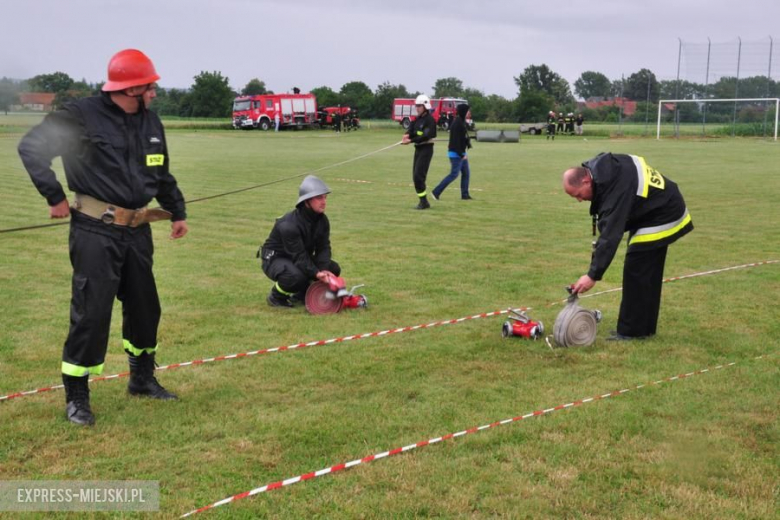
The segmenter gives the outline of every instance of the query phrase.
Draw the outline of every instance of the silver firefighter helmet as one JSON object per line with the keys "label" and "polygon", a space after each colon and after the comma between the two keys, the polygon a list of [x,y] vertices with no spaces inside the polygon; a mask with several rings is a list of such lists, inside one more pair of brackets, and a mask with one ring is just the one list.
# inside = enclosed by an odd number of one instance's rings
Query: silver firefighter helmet
{"label": "silver firefighter helmet", "polygon": [[321,195],[328,194],[332,191],[330,189],[320,178],[309,174],[302,182],[299,188],[299,197],[296,203],[296,206],[305,201]]}

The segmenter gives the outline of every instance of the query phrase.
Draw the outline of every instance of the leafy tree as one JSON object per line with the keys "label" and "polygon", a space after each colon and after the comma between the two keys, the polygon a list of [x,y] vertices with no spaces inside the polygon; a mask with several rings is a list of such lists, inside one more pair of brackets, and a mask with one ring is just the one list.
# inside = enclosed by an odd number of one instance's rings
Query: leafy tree
{"label": "leafy tree", "polygon": [[157,88],[157,96],[154,100],[150,108],[161,116],[182,116],[182,103],[187,93],[185,90],[179,89],[169,89]]}
{"label": "leafy tree", "polygon": [[187,97],[189,111],[188,115],[194,117],[209,117],[213,118],[230,117],[232,110],[232,103],[235,95],[229,84],[229,78],[222,76],[221,72],[206,72],[202,71],[199,75],[194,77],[194,82]]}
{"label": "leafy tree", "polygon": [[11,80],[5,77],[0,80],[0,108],[6,115],[11,106],[17,104],[19,100],[18,93],[18,85]]}
{"label": "leafy tree", "polygon": [[454,97],[459,98],[464,96],[464,90],[463,83],[460,79],[453,77],[449,77],[437,79],[433,88],[433,98],[448,97]]}
{"label": "leafy tree", "polygon": [[650,95],[650,101],[657,102],[660,98],[660,85],[654,73],[648,69],[643,68],[637,72],[632,74],[625,80],[623,97],[637,101],[646,101],[648,96],[648,82],[650,87],[649,91]]}
{"label": "leafy tree", "polygon": [[316,95],[318,107],[322,108],[325,107],[338,105],[341,101],[339,95],[329,87],[325,86],[321,86],[313,89],[309,92]]}
{"label": "leafy tree", "polygon": [[574,88],[576,93],[580,98],[585,99],[593,97],[609,97],[611,84],[607,76],[601,73],[593,71],[584,71],[581,75],[574,83]]}
{"label": "leafy tree", "polygon": [[67,103],[81,98],[88,97],[92,95],[91,89],[83,90],[75,90],[71,89],[71,90],[57,92],[53,101],[52,105],[54,109],[60,109]]}
{"label": "leafy tree", "polygon": [[545,92],[537,90],[528,90],[520,95],[516,102],[516,109],[517,119],[521,122],[537,122],[544,121],[548,112],[555,107],[554,99],[550,95]]}
{"label": "leafy tree", "polygon": [[609,97],[619,97],[624,94],[625,87],[625,83],[622,78],[618,79],[612,81],[610,85],[610,92]]}
{"label": "leafy tree", "polygon": [[361,115],[369,113],[371,111],[373,103],[373,93],[368,85],[360,81],[352,81],[343,85],[340,91],[341,104],[357,109]]}
{"label": "leafy tree", "polygon": [[736,88],[736,77],[722,77],[716,82],[707,88],[708,97],[728,99],[729,98],[734,98],[736,93],[739,98],[760,98],[767,97],[767,90],[772,98],[777,96],[772,95],[776,90],[777,83],[772,80],[767,81],[767,76],[753,76],[739,79],[738,91]]}
{"label": "leafy tree", "polygon": [[268,93],[265,82],[255,78],[250,80],[242,90],[241,94],[246,96],[257,95],[262,95]]}
{"label": "leafy tree", "polygon": [[483,92],[477,89],[471,88],[465,88],[462,93],[462,97],[468,101],[472,115],[472,118],[476,121],[485,121],[488,113],[488,101]]}
{"label": "leafy tree", "polygon": [[502,123],[516,121],[514,101],[510,100],[498,95],[494,94],[487,96],[486,100],[488,108],[486,120],[488,122]]}
{"label": "leafy tree", "polygon": [[[79,81],[72,81],[70,87],[64,90],[57,91],[53,103],[53,108],[57,109],[61,108],[68,102],[78,99],[91,96],[96,94],[94,85],[87,82],[85,78]],[[62,85],[66,84],[63,80]]]}
{"label": "leafy tree", "polygon": [[514,78],[516,85],[519,87],[521,96],[524,92],[535,91],[539,91],[544,92],[551,96],[557,104],[573,103],[574,99],[571,93],[569,84],[566,80],[549,68],[545,63],[541,65],[531,65],[525,69],[521,75]]}
{"label": "leafy tree", "polygon": [[[660,82],[660,97],[664,99],[694,99],[704,97],[704,85],[684,80],[665,80]],[[707,90],[709,94],[708,97],[712,97],[713,85],[710,85]],[[733,97],[733,91],[730,97]]]}
{"label": "leafy tree", "polygon": [[73,87],[74,81],[68,74],[61,72],[55,72],[50,74],[43,74],[35,76],[28,80],[28,85],[31,91],[38,92],[57,93],[67,91]]}
{"label": "leafy tree", "polygon": [[635,122],[645,122],[646,120],[652,123],[656,122],[658,103],[653,101],[647,102],[643,100],[641,101],[637,101],[636,106],[636,111],[631,119]]}

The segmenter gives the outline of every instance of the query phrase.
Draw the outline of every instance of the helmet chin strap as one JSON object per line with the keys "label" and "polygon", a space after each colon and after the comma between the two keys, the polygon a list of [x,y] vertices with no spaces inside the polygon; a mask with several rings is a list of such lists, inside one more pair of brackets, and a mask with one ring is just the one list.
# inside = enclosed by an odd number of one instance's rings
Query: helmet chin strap
{"label": "helmet chin strap", "polygon": [[144,101],[143,96],[149,89],[149,85],[146,85],[146,90],[135,96],[128,94],[129,89],[124,90],[123,93],[125,96],[130,97],[135,99],[137,103],[137,112],[140,113],[145,112],[147,109]]}

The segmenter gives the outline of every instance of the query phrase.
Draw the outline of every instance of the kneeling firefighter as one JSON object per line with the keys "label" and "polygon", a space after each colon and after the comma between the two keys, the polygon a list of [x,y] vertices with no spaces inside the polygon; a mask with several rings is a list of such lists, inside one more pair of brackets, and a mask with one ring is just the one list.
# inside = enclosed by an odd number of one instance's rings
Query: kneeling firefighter
{"label": "kneeling firefighter", "polygon": [[296,208],[277,220],[268,238],[258,251],[258,255],[262,260],[262,271],[275,283],[267,298],[268,305],[275,307],[291,307],[296,303],[302,302],[309,284],[316,280],[327,282],[330,276],[339,276],[341,268],[331,257],[330,232],[330,224],[325,212],[327,195],[331,192],[329,188],[319,177],[310,175],[305,178],[299,188],[299,197],[296,204]]}

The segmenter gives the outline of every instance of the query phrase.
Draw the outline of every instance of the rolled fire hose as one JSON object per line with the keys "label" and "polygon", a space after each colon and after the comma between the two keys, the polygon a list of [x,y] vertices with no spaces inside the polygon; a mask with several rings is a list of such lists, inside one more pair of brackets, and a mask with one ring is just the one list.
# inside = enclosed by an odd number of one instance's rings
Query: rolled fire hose
{"label": "rolled fire hose", "polygon": [[[578,302],[578,294],[570,294],[566,305],[563,310],[559,313],[554,324],[553,333],[553,337],[557,346],[566,348],[574,346],[589,346],[594,343],[597,333],[597,324],[601,321],[602,313],[598,310],[591,311],[580,306]],[[571,292],[571,288],[566,289]]]}
{"label": "rolled fire hose", "polygon": [[343,299],[335,296],[330,289],[329,285],[320,281],[315,281],[308,288],[305,295],[305,305],[307,310],[312,314],[318,315],[323,314],[331,314],[339,312],[342,307]]}

